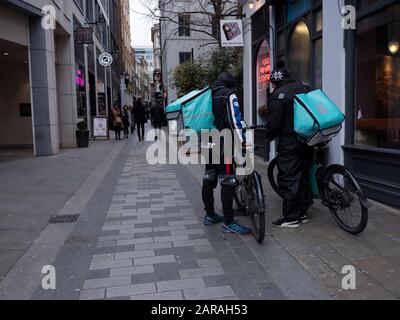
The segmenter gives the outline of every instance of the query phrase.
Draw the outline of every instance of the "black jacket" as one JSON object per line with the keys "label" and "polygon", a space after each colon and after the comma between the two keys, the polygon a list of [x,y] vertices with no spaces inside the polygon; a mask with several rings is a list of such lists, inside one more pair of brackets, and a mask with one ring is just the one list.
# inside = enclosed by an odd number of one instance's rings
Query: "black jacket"
{"label": "black jacket", "polygon": [[160,106],[157,106],[151,109],[151,114],[153,122],[157,124],[161,124],[164,120],[165,119],[165,115],[164,108]]}
{"label": "black jacket", "polygon": [[293,109],[295,95],[309,92],[310,90],[309,86],[301,82],[293,80],[287,80],[278,85],[272,94],[271,93],[268,109],[268,114],[266,118],[266,133],[267,139],[271,140],[271,141],[280,136],[295,136],[294,129],[294,107]]}
{"label": "black jacket", "polygon": [[229,84],[225,83],[224,79],[218,79],[212,87],[213,112],[215,120],[215,125],[218,130],[221,131],[225,129],[228,129],[237,134],[237,135],[243,142],[244,138],[242,131],[242,117],[239,103],[238,99],[233,90],[228,87]]}
{"label": "black jacket", "polygon": [[137,124],[147,123],[146,114],[146,110],[143,104],[139,103],[137,103],[134,109],[134,119]]}

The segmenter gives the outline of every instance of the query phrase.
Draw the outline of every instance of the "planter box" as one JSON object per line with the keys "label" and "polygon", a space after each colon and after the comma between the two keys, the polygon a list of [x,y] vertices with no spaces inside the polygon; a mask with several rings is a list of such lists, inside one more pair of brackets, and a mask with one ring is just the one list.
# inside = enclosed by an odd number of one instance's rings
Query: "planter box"
{"label": "planter box", "polygon": [[77,143],[77,147],[80,148],[88,148],[89,144],[89,131],[87,130],[77,130],[76,133]]}

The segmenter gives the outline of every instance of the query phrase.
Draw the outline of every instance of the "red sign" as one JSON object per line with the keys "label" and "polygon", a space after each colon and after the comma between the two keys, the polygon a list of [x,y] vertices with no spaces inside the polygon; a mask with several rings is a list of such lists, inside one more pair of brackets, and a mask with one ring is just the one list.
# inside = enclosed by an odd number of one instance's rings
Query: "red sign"
{"label": "red sign", "polygon": [[270,57],[266,56],[261,59],[261,63],[259,64],[258,73],[258,80],[259,84],[266,84],[270,81],[271,67]]}

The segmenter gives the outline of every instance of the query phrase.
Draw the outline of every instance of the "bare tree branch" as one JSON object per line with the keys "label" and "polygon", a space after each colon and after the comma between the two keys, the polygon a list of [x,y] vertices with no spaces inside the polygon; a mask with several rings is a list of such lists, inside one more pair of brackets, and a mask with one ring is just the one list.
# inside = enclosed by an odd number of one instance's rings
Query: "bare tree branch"
{"label": "bare tree branch", "polygon": [[[149,12],[145,13],[139,13],[150,16],[153,19],[162,22],[172,23],[177,27],[175,32],[182,28],[189,27],[191,31],[201,33],[215,40],[207,44],[220,44],[221,37],[219,25],[220,20],[223,20],[226,16],[230,16],[241,13],[242,7],[238,0],[195,0],[187,2],[183,1],[163,0],[139,0],[143,6]],[[190,25],[180,23],[179,18],[180,14],[186,14],[191,16]]]}

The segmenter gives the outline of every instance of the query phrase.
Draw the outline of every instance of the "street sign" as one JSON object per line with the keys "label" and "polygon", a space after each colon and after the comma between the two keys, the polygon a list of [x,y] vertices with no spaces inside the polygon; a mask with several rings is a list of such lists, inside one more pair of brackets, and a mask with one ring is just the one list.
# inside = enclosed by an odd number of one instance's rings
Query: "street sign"
{"label": "street sign", "polygon": [[93,44],[93,32],[91,28],[89,27],[77,27],[75,31],[75,40],[77,44]]}
{"label": "street sign", "polygon": [[104,66],[105,67],[110,67],[113,63],[113,58],[111,54],[106,52],[100,55],[98,59],[100,65]]}
{"label": "street sign", "polygon": [[244,42],[243,39],[243,24],[242,20],[221,20],[220,24],[221,30],[221,38],[222,46],[225,47],[242,47]]}

